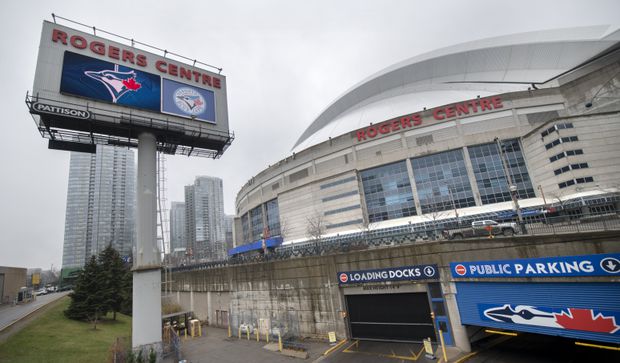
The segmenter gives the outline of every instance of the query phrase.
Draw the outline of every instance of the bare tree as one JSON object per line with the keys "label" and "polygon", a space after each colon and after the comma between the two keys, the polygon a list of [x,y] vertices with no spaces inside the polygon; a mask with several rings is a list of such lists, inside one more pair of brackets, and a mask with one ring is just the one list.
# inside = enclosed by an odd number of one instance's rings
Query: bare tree
{"label": "bare tree", "polygon": [[437,221],[447,216],[448,214],[447,212],[439,209],[436,202],[432,199],[430,206],[429,204],[429,209],[428,213],[423,214],[424,217],[432,222],[433,232],[433,238],[436,238],[438,234],[438,229],[437,227],[438,223]]}
{"label": "bare tree", "polygon": [[324,216],[316,211],[310,216],[306,217],[307,226],[306,230],[308,237],[315,241],[319,241],[322,237],[325,232],[326,227],[325,224]]}
{"label": "bare tree", "polygon": [[356,225],[361,233],[362,238],[365,243],[367,244],[369,243],[369,239],[371,235],[371,232],[376,225],[376,223],[372,223],[365,219],[363,221]]}
{"label": "bare tree", "polygon": [[287,219],[281,218],[280,221],[280,234],[279,232],[280,237],[284,240],[287,238],[288,230],[288,224],[286,220]]}

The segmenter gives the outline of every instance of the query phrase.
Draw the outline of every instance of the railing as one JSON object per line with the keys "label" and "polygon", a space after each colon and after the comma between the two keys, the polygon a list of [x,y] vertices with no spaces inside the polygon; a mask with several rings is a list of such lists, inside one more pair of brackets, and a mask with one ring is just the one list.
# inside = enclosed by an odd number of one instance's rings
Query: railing
{"label": "railing", "polygon": [[[412,228],[408,231],[404,228],[392,234],[388,234],[381,231],[370,231],[360,232],[348,235],[317,240],[282,246],[266,254],[240,255],[225,260],[202,263],[173,268],[172,272],[198,270],[236,265],[289,259],[293,258],[324,255],[389,246],[416,244],[449,239],[442,234],[443,229],[429,229],[422,231]],[[544,218],[544,216],[525,224],[525,234],[520,233],[515,235],[516,239],[527,236],[553,235],[614,230],[620,230],[620,215],[616,213],[552,217]],[[479,239],[485,237],[479,235],[471,238]],[[504,238],[501,234],[495,237]]]}

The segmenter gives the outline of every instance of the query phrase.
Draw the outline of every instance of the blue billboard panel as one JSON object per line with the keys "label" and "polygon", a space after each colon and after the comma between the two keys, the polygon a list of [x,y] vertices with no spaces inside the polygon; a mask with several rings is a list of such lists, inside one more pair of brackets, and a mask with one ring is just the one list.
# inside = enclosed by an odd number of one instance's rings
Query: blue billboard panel
{"label": "blue billboard panel", "polygon": [[421,265],[407,266],[391,268],[338,272],[337,274],[340,285],[374,282],[396,281],[415,280],[435,279],[439,278],[439,272],[436,264],[431,264],[427,265]]}
{"label": "blue billboard panel", "polygon": [[462,262],[454,262],[450,263],[452,278],[482,278],[513,277],[517,278],[526,277],[560,277],[583,276],[620,276],[620,254],[599,254],[593,255],[568,256],[505,260]]}
{"label": "blue billboard panel", "polygon": [[159,76],[101,60],[66,51],[64,55],[60,92],[130,107],[150,110],[160,112],[161,82]]}
{"label": "blue billboard panel", "polygon": [[215,97],[213,91],[166,79],[163,79],[162,88],[162,112],[174,115],[212,123],[216,123],[215,114]]}

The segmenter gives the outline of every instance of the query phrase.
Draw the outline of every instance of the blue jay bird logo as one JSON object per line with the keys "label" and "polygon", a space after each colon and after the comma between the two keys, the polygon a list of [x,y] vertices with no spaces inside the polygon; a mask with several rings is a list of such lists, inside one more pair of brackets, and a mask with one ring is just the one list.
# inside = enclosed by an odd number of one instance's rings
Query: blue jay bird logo
{"label": "blue jay bird logo", "polygon": [[142,87],[140,83],[136,82],[136,71],[130,71],[122,72],[118,70],[119,65],[115,65],[113,70],[91,71],[85,71],[84,74],[93,79],[102,83],[106,88],[110,94],[113,103],[117,103],[120,98],[129,92],[134,92],[138,90]]}
{"label": "blue jay bird logo", "polygon": [[195,90],[191,88],[184,87],[177,89],[173,96],[176,105],[178,109],[182,111],[182,112],[191,116],[195,116],[200,114],[204,112],[206,108],[205,100],[201,94]]}

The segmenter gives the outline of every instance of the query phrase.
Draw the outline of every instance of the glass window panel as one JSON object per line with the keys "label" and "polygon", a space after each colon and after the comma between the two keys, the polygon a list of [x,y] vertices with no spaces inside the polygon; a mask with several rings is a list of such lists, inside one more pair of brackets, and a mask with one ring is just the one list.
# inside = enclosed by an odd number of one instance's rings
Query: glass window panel
{"label": "glass window panel", "polygon": [[360,173],[364,190],[366,204],[368,212],[369,222],[373,222],[410,216],[416,214],[411,187],[405,161],[394,163],[371,169],[365,170]]}
{"label": "glass window panel", "polygon": [[267,223],[269,230],[269,234],[272,236],[277,236],[281,234],[280,222],[279,217],[279,207],[277,199],[272,199],[274,200],[268,201],[265,205],[266,211]]}
{"label": "glass window panel", "polygon": [[473,199],[473,193],[468,178],[463,156],[462,149],[457,149],[442,153],[411,159],[416,186],[421,205],[422,213],[430,213],[467,207],[474,206]]}
{"label": "glass window panel", "polygon": [[[468,147],[470,158],[483,205],[501,202],[510,201],[511,197],[508,186],[499,150],[496,143],[485,144]],[[536,196],[534,192],[525,163],[524,157],[521,151],[520,145],[517,139],[512,139],[508,140],[503,140],[502,144],[508,166],[513,182],[517,187],[517,194],[519,199],[531,198]],[[485,172],[481,171],[479,165],[486,165]]]}
{"label": "glass window panel", "polygon": [[260,239],[262,235],[264,227],[262,217],[262,204],[249,211],[250,213],[251,235],[251,241],[256,241]]}

